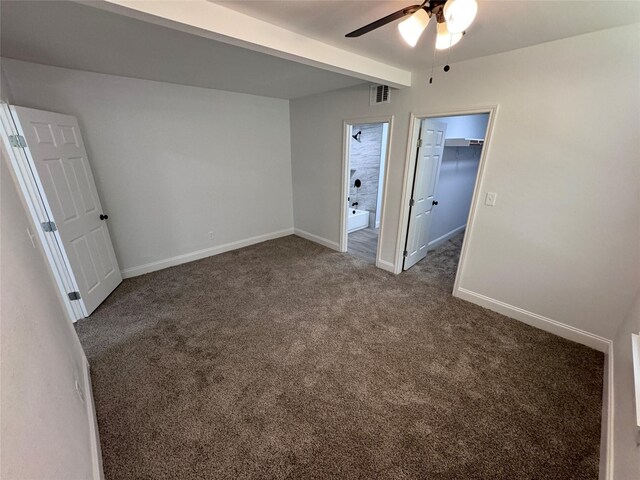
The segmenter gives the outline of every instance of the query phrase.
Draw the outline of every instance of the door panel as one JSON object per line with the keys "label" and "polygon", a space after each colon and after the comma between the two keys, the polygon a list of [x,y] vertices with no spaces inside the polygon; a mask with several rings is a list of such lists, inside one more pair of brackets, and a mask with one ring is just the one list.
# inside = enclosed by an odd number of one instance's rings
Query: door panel
{"label": "door panel", "polygon": [[421,144],[418,150],[412,194],[413,205],[410,209],[407,239],[407,254],[404,260],[403,270],[407,270],[421,259],[426,258],[433,213],[433,204],[444,147],[444,143],[447,124],[426,118],[422,123],[420,136]]}
{"label": "door panel", "polygon": [[90,313],[109,295],[122,280],[106,222],[100,219],[102,208],[76,118],[71,116],[21,107],[11,107],[19,132],[26,139],[28,153],[35,168],[45,204],[56,226],[62,248],[67,257],[86,312]]}

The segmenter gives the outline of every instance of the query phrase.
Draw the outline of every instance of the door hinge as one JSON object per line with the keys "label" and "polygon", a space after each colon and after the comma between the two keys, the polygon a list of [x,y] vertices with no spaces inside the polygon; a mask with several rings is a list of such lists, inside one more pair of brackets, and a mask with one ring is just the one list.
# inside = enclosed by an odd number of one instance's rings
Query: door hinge
{"label": "door hinge", "polygon": [[42,228],[44,232],[55,232],[57,229],[56,223],[52,221],[48,221],[46,222],[42,222]]}
{"label": "door hinge", "polygon": [[27,145],[24,137],[20,135],[9,135],[9,139],[11,146],[18,148],[19,147],[26,147]]}
{"label": "door hinge", "polygon": [[69,300],[73,301],[82,299],[81,298],[80,293],[76,291],[74,291],[68,293]]}
{"label": "door hinge", "polygon": [[403,257],[407,257],[408,256],[408,252],[409,251],[405,250],[403,252]]}
{"label": "door hinge", "polygon": [[414,199],[411,199],[409,204],[411,208],[412,207],[416,204],[415,203]]}
{"label": "door hinge", "polygon": [[419,138],[417,141],[417,146],[418,148],[422,147],[423,141],[422,143],[422,139]]}

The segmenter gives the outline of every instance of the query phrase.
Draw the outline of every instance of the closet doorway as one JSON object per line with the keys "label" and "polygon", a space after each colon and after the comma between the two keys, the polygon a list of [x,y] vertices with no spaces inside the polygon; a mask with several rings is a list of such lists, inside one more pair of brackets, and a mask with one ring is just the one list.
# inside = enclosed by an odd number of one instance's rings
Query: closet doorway
{"label": "closet doorway", "polygon": [[[429,255],[440,255],[448,261],[455,261],[458,274],[464,259],[465,239],[470,228],[478,200],[480,179],[483,169],[487,143],[496,109],[489,109],[443,115],[415,116],[412,123],[411,148],[405,186],[402,240],[399,255],[401,270],[407,270],[419,263],[424,265]],[[486,202],[495,202],[495,193],[493,197],[488,196]]]}

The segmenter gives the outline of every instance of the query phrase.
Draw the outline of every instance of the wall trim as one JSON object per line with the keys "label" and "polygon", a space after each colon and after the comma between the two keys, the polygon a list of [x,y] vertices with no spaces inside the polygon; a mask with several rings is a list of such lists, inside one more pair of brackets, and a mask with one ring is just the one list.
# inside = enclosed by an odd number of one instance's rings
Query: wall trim
{"label": "wall trim", "polygon": [[339,243],[330,240],[294,227],[293,234],[300,237],[310,241],[324,246],[337,251],[341,251]]}
{"label": "wall trim", "polygon": [[391,262],[386,261],[381,259],[378,259],[376,263],[377,267],[384,270],[395,274],[395,265]]}
{"label": "wall trim", "polygon": [[290,235],[294,233],[293,228],[285,229],[232,242],[225,244],[188,253],[153,262],[134,267],[127,268],[121,271],[122,278],[130,278],[174,266],[227,252],[266,241]]}
{"label": "wall trim", "polygon": [[84,358],[83,367],[83,388],[85,395],[86,412],[88,417],[90,431],[89,432],[91,447],[91,451],[93,467],[93,480],[104,480],[104,476],[100,442],[98,427],[92,388],[90,373],[90,365]]}
{"label": "wall trim", "polygon": [[605,366],[603,390],[603,408],[601,426],[601,440],[599,480],[614,480],[614,422],[615,406],[614,397],[615,393],[614,386],[614,351],[613,342],[610,340],[608,352],[605,357]]}
{"label": "wall trim", "polygon": [[428,243],[428,250],[433,249],[444,243],[462,231],[466,228],[466,223],[456,228],[433,240]]}
{"label": "wall trim", "polygon": [[523,309],[491,298],[481,294],[459,287],[454,292],[454,296],[489,309],[561,337],[587,346],[605,353],[609,353],[611,342],[610,340],[600,336]]}

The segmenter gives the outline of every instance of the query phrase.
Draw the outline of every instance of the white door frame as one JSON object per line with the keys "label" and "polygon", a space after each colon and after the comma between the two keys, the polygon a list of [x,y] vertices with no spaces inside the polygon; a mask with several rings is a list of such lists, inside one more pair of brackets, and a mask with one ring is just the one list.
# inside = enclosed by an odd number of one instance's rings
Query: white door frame
{"label": "white door frame", "polygon": [[58,232],[45,233],[40,225],[54,217],[40,194],[41,189],[38,185],[34,176],[35,166],[26,149],[13,147],[10,143],[9,135],[18,135],[18,131],[11,116],[10,107],[6,102],[0,102],[0,134],[10,161],[13,175],[18,184],[21,196],[31,217],[33,227],[47,258],[47,262],[57,287],[68,318],[73,322],[86,317],[87,314],[82,300],[71,301],[68,296],[69,292],[78,291],[78,287],[69,264],[66,254],[62,248],[62,243]]}
{"label": "white door frame", "polygon": [[375,266],[389,271],[391,266],[380,260],[381,248],[384,228],[387,192],[388,185],[389,165],[389,158],[391,150],[393,134],[393,127],[394,115],[389,116],[367,117],[363,118],[347,119],[343,121],[343,150],[342,173],[342,184],[340,202],[340,235],[339,252],[347,252],[348,240],[347,219],[345,203],[349,190],[349,177],[351,126],[361,124],[369,124],[388,123],[388,130],[385,157],[385,165],[382,197],[380,223]]}
{"label": "white door frame", "polygon": [[403,187],[402,191],[395,260],[394,273],[398,274],[402,272],[404,246],[406,245],[409,206],[418,149],[417,144],[420,132],[421,123],[423,119],[462,115],[483,114],[489,114],[489,118],[478,169],[469,215],[467,221],[460,258],[457,269],[453,292],[457,291],[466,258],[468,247],[472,240],[474,223],[480,199],[480,195],[495,122],[498,111],[498,104],[485,106],[456,108],[438,112],[432,112],[420,114],[411,113],[407,149],[403,179]]}

